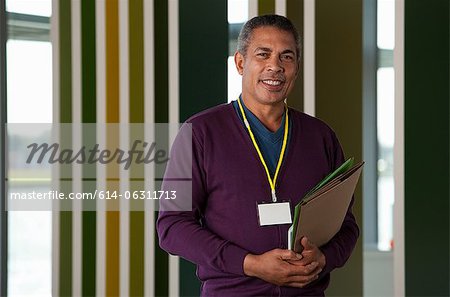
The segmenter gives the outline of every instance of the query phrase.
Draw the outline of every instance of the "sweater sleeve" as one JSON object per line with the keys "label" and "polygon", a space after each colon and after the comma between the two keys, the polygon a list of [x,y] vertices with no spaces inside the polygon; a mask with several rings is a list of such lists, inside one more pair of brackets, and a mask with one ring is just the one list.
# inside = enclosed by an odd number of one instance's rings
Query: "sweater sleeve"
{"label": "sweater sleeve", "polygon": [[[243,261],[248,252],[244,249],[231,242],[220,237],[203,226],[201,222],[203,210],[206,206],[208,194],[206,189],[205,172],[202,167],[203,161],[203,154],[202,147],[192,131],[192,136],[187,132],[188,128],[182,127],[171,149],[170,160],[167,165],[162,190],[177,191],[177,199],[185,199],[181,202],[169,201],[162,201],[157,222],[157,230],[159,237],[159,243],[162,248],[171,254],[178,255],[198,265],[210,267],[216,270],[239,275],[244,275],[243,268]],[[192,175],[192,189],[183,182],[177,182],[175,177],[190,176]],[[179,209],[184,204],[191,199],[192,194],[192,210]],[[190,158],[185,145],[192,145],[192,164],[186,161]]]}
{"label": "sweater sleeve", "polygon": [[[354,203],[354,196],[353,196],[340,230],[329,242],[320,248],[326,259],[326,264],[322,271],[321,275],[325,275],[331,272],[332,270],[343,266],[349,258],[355,246],[359,236],[359,229],[352,211],[352,207]],[[345,160],[342,149],[335,135],[333,134],[334,149],[333,150],[333,165],[335,169],[342,164]]]}

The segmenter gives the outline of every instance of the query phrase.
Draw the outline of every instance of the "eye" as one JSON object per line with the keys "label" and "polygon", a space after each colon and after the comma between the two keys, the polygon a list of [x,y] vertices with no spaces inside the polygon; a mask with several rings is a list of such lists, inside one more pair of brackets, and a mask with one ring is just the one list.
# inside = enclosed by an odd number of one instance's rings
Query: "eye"
{"label": "eye", "polygon": [[257,53],[257,56],[260,57],[265,58],[269,57],[269,53],[265,52],[264,52]]}
{"label": "eye", "polygon": [[285,61],[293,61],[294,59],[293,55],[289,54],[283,54],[282,56],[281,54],[281,59]]}

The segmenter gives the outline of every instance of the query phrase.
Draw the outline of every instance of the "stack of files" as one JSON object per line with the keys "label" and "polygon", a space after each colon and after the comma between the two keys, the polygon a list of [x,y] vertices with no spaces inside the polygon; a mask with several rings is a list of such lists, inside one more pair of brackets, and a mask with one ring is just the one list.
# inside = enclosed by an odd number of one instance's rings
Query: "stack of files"
{"label": "stack of files", "polygon": [[288,232],[288,244],[290,249],[297,252],[301,252],[303,248],[300,242],[305,235],[310,241],[319,247],[325,244],[340,230],[352,198],[362,170],[364,162],[360,162],[354,165],[354,159],[350,158],[337,169],[327,176],[305,195],[301,201],[295,207],[293,223]]}

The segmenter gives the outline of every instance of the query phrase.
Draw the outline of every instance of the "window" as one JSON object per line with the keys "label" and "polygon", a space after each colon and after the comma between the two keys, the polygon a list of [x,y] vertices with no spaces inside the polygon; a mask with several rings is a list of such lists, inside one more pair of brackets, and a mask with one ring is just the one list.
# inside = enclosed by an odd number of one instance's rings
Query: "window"
{"label": "window", "polygon": [[243,25],[248,19],[248,7],[249,5],[248,0],[228,0],[228,12],[229,34],[229,54],[227,66],[228,68],[228,102],[230,102],[237,99],[241,92],[241,77],[238,73],[235,66],[234,59],[234,54],[236,50],[237,43],[237,39],[240,31]]}
{"label": "window", "polygon": [[[51,13],[51,0],[6,0],[9,38],[7,42],[7,119],[8,123],[52,123],[52,47],[49,38],[49,17]],[[52,212],[24,211],[13,211],[8,213],[8,296],[51,296],[52,234]],[[35,190],[43,191],[49,189],[49,185],[33,183],[26,185],[10,187],[6,191],[29,192]]]}
{"label": "window", "polygon": [[50,17],[51,15],[52,4],[52,0],[6,0],[6,10],[9,12],[17,13],[21,14],[36,15]]}
{"label": "window", "polygon": [[377,15],[377,35],[378,57],[377,86],[377,128],[378,150],[378,195],[377,199],[378,209],[378,241],[377,245],[379,250],[384,251],[390,251],[394,245],[393,238],[393,216],[394,194],[393,163],[394,127],[394,80],[393,53],[395,37],[394,34],[395,0],[378,0]]}

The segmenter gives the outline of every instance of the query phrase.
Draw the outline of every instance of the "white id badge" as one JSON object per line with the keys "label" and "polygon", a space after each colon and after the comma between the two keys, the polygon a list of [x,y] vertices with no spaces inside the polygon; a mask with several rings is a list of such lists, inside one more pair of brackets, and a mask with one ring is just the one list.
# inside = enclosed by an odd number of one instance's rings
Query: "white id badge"
{"label": "white id badge", "polygon": [[279,203],[266,203],[257,205],[258,209],[258,214],[259,222],[260,226],[264,226],[284,224],[291,224],[292,222],[290,207],[290,202],[281,202]]}

